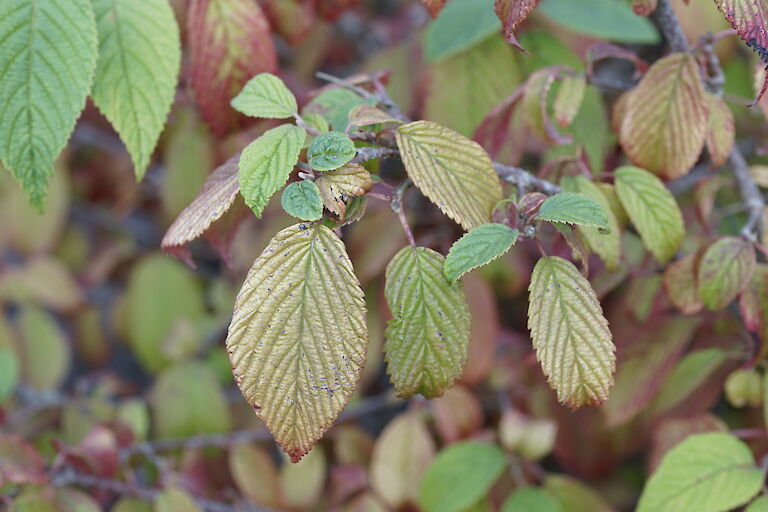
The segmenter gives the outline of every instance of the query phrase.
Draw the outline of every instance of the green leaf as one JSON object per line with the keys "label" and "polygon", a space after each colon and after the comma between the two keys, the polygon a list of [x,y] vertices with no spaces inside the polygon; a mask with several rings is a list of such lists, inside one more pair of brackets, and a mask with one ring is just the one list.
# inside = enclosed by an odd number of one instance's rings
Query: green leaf
{"label": "green leaf", "polygon": [[744,512],[768,512],[768,496],[762,495],[750,503],[748,507],[746,508]]}
{"label": "green leaf", "polygon": [[623,207],[640,235],[644,244],[659,263],[665,264],[677,251],[685,236],[685,227],[680,209],[672,195],[659,178],[640,168],[625,165],[614,172],[616,190]]}
{"label": "green leaf", "polygon": [[658,468],[646,483],[637,508],[637,512],[679,512],[685,510],[701,512],[718,512],[732,509],[744,504],[760,491],[763,483],[763,472],[755,466],[754,458],[747,445],[732,435],[717,432],[692,435],[667,452]]}
{"label": "green leaf", "polygon": [[295,97],[280,78],[270,73],[260,73],[247,82],[244,88],[231,102],[235,109],[249,116],[264,118],[273,118],[278,119],[292,117],[298,110],[297,103]]}
{"label": "green leaf", "polygon": [[194,500],[187,492],[180,488],[171,487],[161,491],[156,497],[154,503],[154,512],[202,512],[202,509],[198,506]]}
{"label": "green leaf", "polygon": [[432,62],[448,57],[476,45],[501,28],[501,24],[494,12],[491,3],[474,0],[452,0],[445,7],[437,18],[428,25],[425,35],[425,58]]}
{"label": "green leaf", "polygon": [[555,499],[545,490],[533,487],[521,487],[508,496],[501,509],[501,512],[560,512],[563,510]]}
{"label": "green leaf", "polygon": [[484,149],[475,142],[434,122],[424,121],[417,121],[398,128],[395,134],[402,159],[409,176],[420,190],[447,215],[459,223],[467,230],[488,223],[494,206],[502,199],[501,186],[491,161]]}
{"label": "green leaf", "polygon": [[464,235],[453,244],[446,258],[443,271],[448,280],[455,281],[463,275],[473,269],[484,265],[497,258],[508,251],[518,238],[519,232],[503,224],[491,223],[474,228]]}
{"label": "green leaf", "polygon": [[172,9],[167,0],[93,0],[99,35],[99,57],[92,95],[95,104],[117,131],[131,156],[138,180],[143,177],[164,125],[175,95],[181,57],[179,29]]}
{"label": "green leaf", "polygon": [[386,341],[384,348],[388,371],[398,396],[407,397],[419,393],[429,398],[439,396],[460,376],[467,359],[470,330],[470,319],[468,306],[461,283],[450,283],[443,275],[444,256],[427,248],[407,246],[400,250],[390,262],[386,271],[385,295],[393,317],[389,322],[385,333]]}
{"label": "green leaf", "polygon": [[309,221],[318,220],[322,217],[323,209],[323,205],[317,185],[313,182],[308,180],[301,180],[303,181],[290,183],[284,190],[281,199],[281,204],[284,210],[289,214],[301,220],[307,220]]}
{"label": "green leaf", "polygon": [[612,512],[615,510],[603,501],[601,497],[592,489],[577,480],[561,475],[548,475],[544,482],[544,486],[545,490],[555,497],[564,512]]}
{"label": "green leaf", "polygon": [[536,215],[536,219],[552,222],[572,224],[601,228],[605,231],[609,229],[608,219],[606,211],[596,200],[584,194],[573,192],[563,192],[545,199]]}
{"label": "green leaf", "polygon": [[24,188],[33,204],[41,210],[49,178],[53,173],[53,162],[64,147],[84,106],[90,88],[97,59],[97,45],[96,26],[89,0],[5,0],[0,3],[0,42],[3,57],[0,64],[0,158]]}
{"label": "green leaf", "polygon": [[331,129],[342,132],[345,131],[349,123],[349,112],[355,107],[361,105],[376,105],[376,99],[372,98],[364,99],[353,92],[342,88],[333,88],[324,91],[310,101],[302,110],[302,115],[305,117],[311,114],[319,114],[329,122]]}
{"label": "green leaf", "polygon": [[35,390],[54,390],[60,387],[68,373],[72,356],[69,342],[64,333],[53,317],[43,310],[33,306],[23,308],[18,320],[18,324],[22,339],[20,346],[20,357],[23,362],[23,380],[26,386]]}
{"label": "green leaf", "polygon": [[234,314],[226,342],[236,382],[257,416],[264,420],[276,440],[295,462],[305,455],[331,425],[354,391],[364,362],[367,342],[367,331],[363,293],[341,240],[329,229],[319,224],[298,223],[279,232],[255,261],[235,302]]}
{"label": "green leaf", "polygon": [[246,203],[253,211],[259,217],[271,196],[285,184],[298,159],[306,134],[303,128],[290,124],[284,124],[268,131],[248,145],[242,153],[239,162],[239,173],[240,191]]}
{"label": "green leaf", "polygon": [[4,317],[0,317],[0,405],[13,395],[17,387],[20,376],[20,365],[19,356],[14,348],[15,344],[11,330]]}
{"label": "green leaf", "polygon": [[734,237],[723,237],[709,246],[701,257],[698,266],[697,280],[699,296],[705,306],[712,310],[723,309],[735,299],[750,282],[756,266],[756,257],[753,244],[743,239]]}
{"label": "green leaf", "polygon": [[650,20],[635,15],[628,3],[614,0],[543,0],[539,7],[540,11],[555,22],[576,32],[615,42],[654,44],[660,42],[660,36]]}
{"label": "green leaf", "polygon": [[311,168],[318,171],[328,171],[340,168],[354,158],[356,151],[353,141],[344,133],[336,131],[332,131],[322,133],[316,137],[310,146],[307,151],[307,159]]}
{"label": "green leaf", "polygon": [[480,441],[464,441],[453,444],[441,451],[428,468],[421,483],[420,506],[425,512],[460,512],[472,506],[484,496],[501,474],[506,464],[505,456],[497,446]]}
{"label": "green leaf", "polygon": [[703,306],[698,292],[697,273],[696,267],[697,263],[697,254],[693,253],[682,258],[672,263],[668,264],[664,272],[663,283],[666,293],[672,304],[681,312],[685,314],[694,314],[699,312]]}
{"label": "green leaf", "polygon": [[529,289],[528,325],[537,357],[551,387],[557,391],[559,401],[575,408],[585,405],[596,405],[606,400],[613,381],[612,374],[615,368],[615,347],[599,302],[590,284],[572,263],[558,257],[545,257],[538,261],[533,272]]}
{"label": "green leaf", "polygon": [[672,411],[679,406],[714,375],[728,359],[728,355],[724,350],[716,348],[693,350],[685,356],[666,377],[659,387],[659,391],[648,408],[652,413],[657,415],[668,411]]}
{"label": "green leaf", "polygon": [[607,219],[608,232],[598,227],[582,225],[578,228],[590,249],[601,258],[609,270],[616,270],[621,254],[621,231],[615,215],[606,196],[599,186],[581,175],[576,177],[564,177],[560,184],[563,189],[570,192],[578,192],[594,200],[601,208]]}

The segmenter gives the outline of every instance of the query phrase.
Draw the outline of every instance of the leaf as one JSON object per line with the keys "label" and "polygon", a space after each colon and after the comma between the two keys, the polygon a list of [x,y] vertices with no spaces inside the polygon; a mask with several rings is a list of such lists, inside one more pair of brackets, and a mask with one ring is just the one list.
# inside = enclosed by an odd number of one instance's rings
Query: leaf
{"label": "leaf", "polygon": [[296,463],[331,425],[354,391],[364,362],[367,334],[363,294],[341,240],[323,225],[299,223],[279,232],[255,261],[235,302],[234,314],[226,342],[236,382],[248,402],[274,435],[276,440]]}
{"label": "leaf", "polygon": [[627,214],[639,233],[644,244],[659,263],[664,264],[674,255],[685,237],[685,227],[680,209],[672,195],[658,178],[638,167],[625,166],[614,170],[616,192]]}
{"label": "leaf", "polygon": [[[30,388],[38,391],[59,389],[69,372],[72,356],[69,342],[63,331],[54,318],[47,312],[35,306],[27,306],[22,310],[18,319],[18,325],[22,341],[20,345],[20,356],[23,364],[22,379],[25,385]],[[46,356],[40,358],[41,353]]]}
{"label": "leaf", "polygon": [[0,39],[3,49],[3,57],[0,66],[0,158],[24,188],[31,202],[41,210],[49,178],[53,173],[53,163],[65,145],[84,106],[91,85],[97,58],[97,36],[92,9],[88,0],[61,0],[7,1],[0,2]]}
{"label": "leaf", "polygon": [[402,122],[384,111],[375,107],[366,104],[362,104],[352,108],[349,112],[349,124],[353,126],[367,126],[386,123],[393,123],[402,124]]}
{"label": "leaf", "polygon": [[549,197],[542,204],[535,218],[551,222],[573,224],[601,228],[605,230],[610,229],[606,210],[594,199],[584,194],[573,192],[563,192]]}
{"label": "leaf", "polygon": [[552,256],[539,259],[534,269],[529,288],[528,324],[537,358],[551,387],[557,391],[558,400],[573,408],[600,404],[608,398],[609,389],[613,384],[612,374],[615,368],[615,347],[599,302],[590,284],[573,264],[561,258]]}
{"label": "leaf", "polygon": [[421,0],[422,4],[428,9],[432,18],[436,18],[445,5],[447,0]]}
{"label": "leaf", "polygon": [[508,251],[511,246],[515,244],[519,234],[517,230],[502,224],[492,223],[479,226],[469,231],[453,244],[447,256],[443,270],[445,277],[452,282],[457,280],[463,275],[473,269],[484,265],[497,258]]}
{"label": "leaf", "polygon": [[[768,2],[764,0],[715,0],[716,5],[744,42],[759,55],[762,62],[768,66],[768,35],[765,30],[768,23]],[[758,103],[768,88],[768,75],[766,75],[762,88],[752,104]]]}
{"label": "leaf", "polygon": [[28,484],[40,484],[46,482],[45,462],[40,453],[29,443],[19,436],[11,434],[1,434],[0,439],[0,486],[5,487],[8,483],[17,485]]}
{"label": "leaf", "polygon": [[402,159],[409,176],[420,190],[441,209],[444,213],[467,229],[473,228],[489,222],[492,209],[502,198],[501,186],[491,161],[486,152],[476,143],[436,123],[427,121],[417,121],[398,128],[395,134]]}
{"label": "leaf", "polygon": [[768,266],[759,262],[755,268],[751,279],[747,286],[743,291],[740,298],[740,312],[746,328],[751,331],[756,332],[762,341],[768,339]]}
{"label": "leaf", "polygon": [[387,266],[386,275],[385,295],[393,318],[389,321],[385,334],[386,342],[384,347],[387,369],[398,396],[407,397],[419,393],[428,398],[439,396],[460,376],[467,359],[470,329],[469,310],[461,283],[450,283],[443,275],[444,256],[427,248],[407,246],[400,250]]}
{"label": "leaf", "polygon": [[173,12],[167,0],[92,0],[99,33],[99,55],[92,95],[95,104],[115,128],[131,156],[138,180],[143,178],[174,98],[180,66],[181,54],[179,30]]}
{"label": "leaf", "polygon": [[754,407],[759,407],[763,401],[763,380],[760,374],[754,369],[748,369],[740,368],[729,374],[724,384],[724,389],[726,398],[729,404],[737,409],[747,405]]}
{"label": "leaf", "polygon": [[722,237],[707,248],[698,264],[698,284],[699,296],[705,306],[712,310],[723,309],[739,295],[749,283],[756,266],[756,257],[753,244],[741,238],[731,237]]}
{"label": "leaf", "polygon": [[504,36],[507,41],[514,46],[524,51],[517,38],[514,32],[519,25],[523,23],[536,7],[540,0],[494,0],[494,10],[499,19],[502,23]]}
{"label": "leaf", "polygon": [[271,456],[263,447],[253,444],[242,444],[230,448],[228,454],[228,466],[233,479],[238,489],[252,504],[273,508],[278,507],[278,498],[280,487],[277,470]]}
{"label": "leaf", "polygon": [[592,489],[572,478],[560,475],[547,475],[544,484],[544,489],[554,496],[560,505],[564,512],[612,512],[615,510],[605,503],[600,496]]}
{"label": "leaf", "polygon": [[435,444],[419,412],[410,410],[399,415],[389,422],[376,441],[370,467],[371,486],[388,506],[397,510],[409,504],[417,504],[419,495],[419,486],[426,470],[435,455]]}
{"label": "leaf", "polygon": [[253,211],[259,217],[271,196],[285,184],[298,159],[306,134],[303,128],[289,124],[284,124],[268,131],[248,145],[241,154],[238,166],[239,174],[240,191],[246,203]]}
{"label": "leaf", "polygon": [[560,134],[552,124],[549,114],[549,94],[556,77],[556,68],[544,68],[533,72],[526,82],[521,104],[527,123],[533,133],[540,139],[551,144],[568,144],[572,142],[571,138]]}
{"label": "leaf", "polygon": [[303,180],[298,182],[294,182],[288,185],[284,190],[281,199],[281,204],[284,210],[289,214],[301,220],[313,221],[322,218],[323,210],[323,205],[317,185],[313,182],[308,180]]}
{"label": "leaf", "polygon": [[506,464],[503,452],[496,446],[488,443],[476,441],[463,441],[451,445],[440,452],[428,468],[421,483],[420,499],[419,506],[426,512],[461,512],[469,508],[483,497],[501,474]]}
{"label": "leaf", "polygon": [[586,92],[586,77],[582,74],[568,75],[564,77],[557,92],[553,106],[554,116],[561,128],[565,128],[569,127],[576,117],[579,111]]}
{"label": "leaf", "polygon": [[285,85],[281,79],[271,73],[262,73],[249,80],[243,89],[232,101],[232,106],[239,111],[249,116],[264,118],[273,118],[277,119],[291,117],[298,112],[296,100],[293,94]]}
{"label": "leaf", "polygon": [[180,488],[176,487],[173,487],[162,490],[155,498],[154,503],[154,512],[202,512],[202,509],[197,505],[195,501],[187,492]]}
{"label": "leaf", "polygon": [[376,99],[372,98],[364,99],[353,92],[346,89],[338,88],[330,88],[323,91],[310,101],[302,110],[302,116],[306,117],[309,114],[318,114],[327,120],[333,130],[342,132],[345,131],[349,123],[349,113],[355,107],[361,105],[367,105],[372,106],[376,104]]}
{"label": "leaf", "polygon": [[714,166],[721,166],[725,164],[734,146],[735,138],[735,123],[732,111],[723,100],[723,99],[708,92],[707,96],[709,103],[708,107],[709,113],[708,127],[705,140],[707,149]]}
{"label": "leaf", "polygon": [[748,507],[746,508],[744,512],[768,512],[768,496],[762,495],[750,503]]}
{"label": "leaf", "polygon": [[692,351],[685,356],[669,373],[659,387],[659,391],[647,409],[653,414],[657,415],[673,411],[678,407],[682,405],[703,385],[708,382],[727,360],[728,354],[723,350],[716,348],[707,348]]}
{"label": "leaf", "polygon": [[520,487],[507,497],[501,509],[501,512],[560,512],[563,510],[555,499],[545,490],[533,487]]}
{"label": "leaf", "polygon": [[295,46],[300,44],[312,35],[316,20],[314,3],[301,0],[266,0],[260,3],[268,17],[272,30],[286,39],[288,43]]}
{"label": "leaf", "polygon": [[604,191],[596,184],[581,175],[576,177],[566,177],[561,180],[561,187],[567,192],[578,192],[596,201],[600,206],[607,219],[608,232],[604,229],[592,226],[579,226],[579,232],[583,235],[588,247],[602,259],[608,269],[612,271],[617,269],[621,254],[621,229]]}
{"label": "leaf", "polygon": [[637,86],[629,93],[619,131],[619,140],[627,155],[634,164],[666,179],[672,179],[687,174],[698,159],[706,138],[709,102],[702,84],[697,58],[685,53],[674,53],[655,62]]}
{"label": "leaf", "polygon": [[237,125],[237,115],[230,106],[230,101],[238,94],[249,79],[260,73],[274,73],[277,69],[277,56],[269,25],[258,3],[250,0],[192,0],[188,6],[187,23],[189,54],[189,80],[195,96],[195,100],[203,118],[217,136],[221,136]]}
{"label": "leaf", "polygon": [[302,460],[294,464],[283,464],[280,470],[280,479],[282,490],[284,506],[289,510],[308,510],[321,500],[327,475],[328,465],[323,446],[319,445],[305,456]]}
{"label": "leaf", "polygon": [[362,165],[349,163],[338,169],[325,172],[314,181],[317,186],[324,205],[331,212],[343,217],[352,198],[363,196],[373,185],[371,175]]}
{"label": "leaf", "polygon": [[678,512],[682,510],[695,510],[699,512],[714,512],[732,509],[749,501],[762,488],[763,474],[755,465],[754,458],[746,444],[729,434],[716,432],[692,435],[667,452],[658,468],[646,483],[638,505],[638,512]]}
{"label": "leaf", "polygon": [[545,0],[540,4],[539,11],[555,22],[575,32],[614,42],[653,44],[657,43],[661,40],[658,32],[650,21],[636,16],[627,2],[617,2],[613,0]]}
{"label": "leaf", "polygon": [[679,260],[668,265],[664,272],[663,283],[667,296],[675,307],[684,314],[694,314],[700,311],[703,306],[698,291],[696,264],[697,260],[696,254],[691,254]]}
{"label": "leaf", "polygon": [[425,57],[427,61],[434,62],[449,57],[467,49],[479,43],[493,33],[499,30],[500,24],[487,2],[478,2],[474,0],[451,0],[441,11],[439,17],[428,25],[425,33],[424,46]]}
{"label": "leaf", "polygon": [[195,361],[188,361],[174,366],[159,374],[152,389],[149,399],[152,415],[154,435],[160,438],[178,438],[204,434],[226,433],[230,428],[231,421],[227,402],[215,373],[205,364]]}
{"label": "leaf", "polygon": [[328,171],[340,168],[354,158],[356,151],[353,141],[344,133],[334,131],[330,131],[319,134],[314,140],[307,150],[307,160],[311,168],[318,171]]}
{"label": "leaf", "polygon": [[191,265],[191,256],[186,245],[200,236],[217,220],[232,207],[239,189],[238,163],[240,156],[236,155],[220,166],[210,174],[197,196],[179,215],[162,238],[161,246],[163,251],[186,262]]}
{"label": "leaf", "polygon": [[652,328],[640,336],[638,340],[625,350],[619,363],[615,378],[615,385],[610,398],[601,409],[606,419],[606,425],[611,428],[624,424],[637,416],[650,402],[659,390],[661,384],[681,355],[690,341],[698,322],[696,318],[671,317],[661,322],[656,322]]}

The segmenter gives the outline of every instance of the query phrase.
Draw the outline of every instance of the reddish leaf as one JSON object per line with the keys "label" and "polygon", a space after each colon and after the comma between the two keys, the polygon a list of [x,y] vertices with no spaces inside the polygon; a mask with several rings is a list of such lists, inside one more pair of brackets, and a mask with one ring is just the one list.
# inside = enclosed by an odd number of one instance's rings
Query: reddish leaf
{"label": "reddish leaf", "polygon": [[345,10],[357,4],[360,0],[315,0],[316,8],[319,15],[327,21],[332,22],[336,21],[343,12]]}
{"label": "reddish leaf", "polygon": [[20,437],[13,435],[2,435],[0,439],[0,488],[8,482],[15,484],[36,484],[43,483],[46,479],[43,458],[32,446]]}
{"label": "reddish leaf", "polygon": [[668,297],[674,306],[684,314],[694,314],[698,312],[703,308],[703,304],[700,299],[698,293],[696,270],[696,254],[691,254],[675,262],[668,265],[664,273],[663,284]]}
{"label": "reddish leaf", "polygon": [[[761,60],[768,66],[768,30],[768,0],[714,0],[718,8],[724,15],[726,19],[737,32],[743,41],[759,55]],[[764,83],[753,104],[758,102],[768,89],[768,75]]]}
{"label": "reddish leaf", "polygon": [[264,10],[274,31],[282,36],[292,45],[297,45],[304,41],[311,32],[315,21],[315,7],[313,1],[303,0],[263,0],[262,3]]}
{"label": "reddish leaf", "polygon": [[436,18],[445,5],[446,0],[421,0],[422,4],[428,9],[432,17]]}
{"label": "reddish leaf", "polygon": [[521,23],[525,21],[530,14],[536,7],[540,0],[495,0],[494,5],[494,10],[501,21],[503,26],[503,34],[506,40],[514,46],[527,53],[516,38],[514,31]]}
{"label": "reddish leaf", "polygon": [[237,124],[239,114],[230,106],[230,101],[254,75],[264,72],[274,73],[277,68],[277,57],[268,22],[261,9],[254,0],[191,0],[188,17],[188,37],[190,52],[190,82],[203,118],[217,135],[222,135]]}
{"label": "reddish leaf", "polygon": [[733,114],[731,110],[723,99],[713,94],[708,94],[709,102],[709,120],[706,138],[706,146],[711,158],[713,165],[718,166],[724,165],[733,149],[735,137],[735,124]]}
{"label": "reddish leaf", "polygon": [[635,14],[642,16],[649,16],[656,8],[659,0],[632,0],[632,8]]}
{"label": "reddish leaf", "polygon": [[[474,132],[473,139],[484,147],[491,157],[496,160],[500,160],[500,154],[512,147],[511,157],[501,163],[512,165],[517,164],[523,152],[525,137],[523,132],[524,128],[522,111],[518,109],[524,90],[524,86],[514,91],[511,95],[489,112]],[[514,130],[514,134],[509,133]]]}

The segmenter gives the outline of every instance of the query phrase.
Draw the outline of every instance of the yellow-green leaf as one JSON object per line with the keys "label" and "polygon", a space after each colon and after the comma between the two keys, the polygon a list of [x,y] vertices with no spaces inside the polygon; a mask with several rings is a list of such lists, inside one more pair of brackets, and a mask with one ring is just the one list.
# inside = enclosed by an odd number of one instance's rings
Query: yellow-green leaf
{"label": "yellow-green leaf", "polygon": [[155,512],[202,512],[202,510],[188,493],[180,488],[175,487],[164,490],[157,495],[154,502],[155,506],[154,508]]}
{"label": "yellow-green leaf", "polygon": [[620,200],[630,219],[639,233],[644,244],[659,263],[665,264],[677,251],[685,235],[685,227],[680,209],[674,197],[657,177],[642,169],[630,166],[624,166],[615,171],[615,187]]}
{"label": "yellow-green leaf", "polygon": [[0,61],[0,158],[24,188],[33,204],[41,208],[48,180],[53,173],[53,162],[65,145],[85,104],[93,76],[97,58],[97,38],[93,12],[89,0],[3,0],[0,4],[0,46],[2,50]]}
{"label": "yellow-green leaf", "polygon": [[387,265],[385,295],[393,316],[386,329],[385,357],[388,364],[387,370],[399,396],[407,397],[419,393],[429,398],[439,396],[460,376],[467,359],[470,330],[470,321],[468,305],[460,282],[450,283],[443,274],[444,256],[427,248],[406,246]]}
{"label": "yellow-green leaf", "polygon": [[583,74],[567,75],[562,81],[556,95],[553,106],[553,110],[555,118],[561,128],[565,128],[569,127],[575,118],[579,111],[586,92],[586,78]]}
{"label": "yellow-green leaf", "polygon": [[536,219],[558,223],[573,224],[600,228],[606,231],[609,227],[606,209],[592,197],[576,192],[562,192],[549,197],[542,203],[536,215]]}
{"label": "yellow-green leaf", "polygon": [[663,283],[667,296],[675,307],[684,314],[694,314],[698,312],[702,309],[703,305],[699,297],[696,271],[697,255],[694,253],[668,265],[664,272]]}
{"label": "yellow-green leaf", "polygon": [[352,198],[364,195],[372,187],[373,183],[370,172],[360,165],[351,163],[338,169],[326,172],[319,176],[315,182],[318,188],[325,207],[330,211],[340,216],[344,216],[348,205]]}
{"label": "yellow-green leaf", "polygon": [[711,244],[706,250],[699,261],[697,278],[699,297],[706,307],[713,310],[723,309],[735,299],[749,283],[756,266],[756,258],[753,244],[741,238],[731,237],[724,237]]}
{"label": "yellow-green leaf", "polygon": [[606,400],[613,382],[613,372],[615,368],[615,346],[600,304],[590,284],[572,263],[558,257],[545,257],[538,261],[533,272],[529,289],[528,325],[537,357],[551,387],[557,391],[559,401],[575,408],[585,405],[597,405]]}
{"label": "yellow-green leaf", "polygon": [[226,342],[236,381],[246,399],[259,417],[263,419],[281,447],[297,462],[306,453],[331,425],[354,391],[364,362],[367,341],[366,312],[363,294],[341,240],[330,229],[318,224],[299,223],[278,233],[254,263],[235,302],[234,314]]}
{"label": "yellow-green leaf", "polygon": [[271,196],[276,192],[286,183],[293,168],[297,162],[306,134],[303,128],[289,124],[284,124],[268,131],[248,145],[242,153],[239,162],[239,175],[240,191],[249,207],[259,217]]}
{"label": "yellow-green leaf", "polygon": [[269,73],[262,73],[252,78],[232,101],[232,106],[239,111],[249,116],[265,118],[287,118],[293,116],[298,110],[295,97],[279,77]]}
{"label": "yellow-green leaf", "polygon": [[107,118],[119,134],[132,158],[137,178],[143,177],[164,125],[175,95],[181,57],[179,29],[172,9],[167,0],[92,0],[99,33],[99,56],[92,95],[96,105]]}
{"label": "yellow-green leaf", "polygon": [[686,174],[696,162],[703,147],[708,126],[708,100],[701,81],[701,76],[696,57],[687,53],[674,53],[653,64],[640,83],[629,94],[619,132],[619,141],[633,163],[667,179],[672,179]]}
{"label": "yellow-green leaf", "polygon": [[489,156],[478,144],[455,132],[436,123],[427,121],[417,121],[398,128],[395,134],[407,172],[418,188],[446,214],[468,230],[490,221],[492,209],[502,198],[501,186]]}
{"label": "yellow-green leaf", "polygon": [[735,123],[733,113],[730,108],[723,99],[713,94],[709,93],[707,95],[709,108],[709,118],[706,136],[706,146],[710,156],[713,166],[719,166],[725,164],[734,146],[735,138]]}

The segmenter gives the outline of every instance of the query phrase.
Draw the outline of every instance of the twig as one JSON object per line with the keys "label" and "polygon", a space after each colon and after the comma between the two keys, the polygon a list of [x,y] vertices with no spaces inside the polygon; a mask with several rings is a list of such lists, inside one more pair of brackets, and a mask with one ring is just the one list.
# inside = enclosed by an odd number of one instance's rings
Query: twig
{"label": "twig", "polygon": [[400,154],[398,150],[394,148],[384,147],[363,147],[358,149],[356,155],[351,162],[356,163],[360,163],[379,158],[399,157]]}
{"label": "twig", "polygon": [[352,91],[364,98],[375,98],[374,94],[361,87],[354,85],[343,79],[326,73],[321,71],[319,71],[314,74],[318,78]]}
{"label": "twig", "polygon": [[669,1],[670,0],[659,0],[656,10],[651,14],[651,18],[660,28],[668,44],[673,52],[687,52],[689,49],[689,44],[675,13]]}
{"label": "twig", "polygon": [[521,188],[527,190],[532,188],[548,195],[552,195],[561,192],[561,188],[556,184],[535,176],[522,168],[510,166],[498,163],[494,163],[494,167],[498,175],[505,181],[516,184]]}
{"label": "twig", "polygon": [[402,225],[409,243],[412,247],[416,246],[415,240],[402,207],[402,200],[406,190],[412,183],[410,179],[406,179],[394,190],[390,204],[392,211],[396,213]]}

